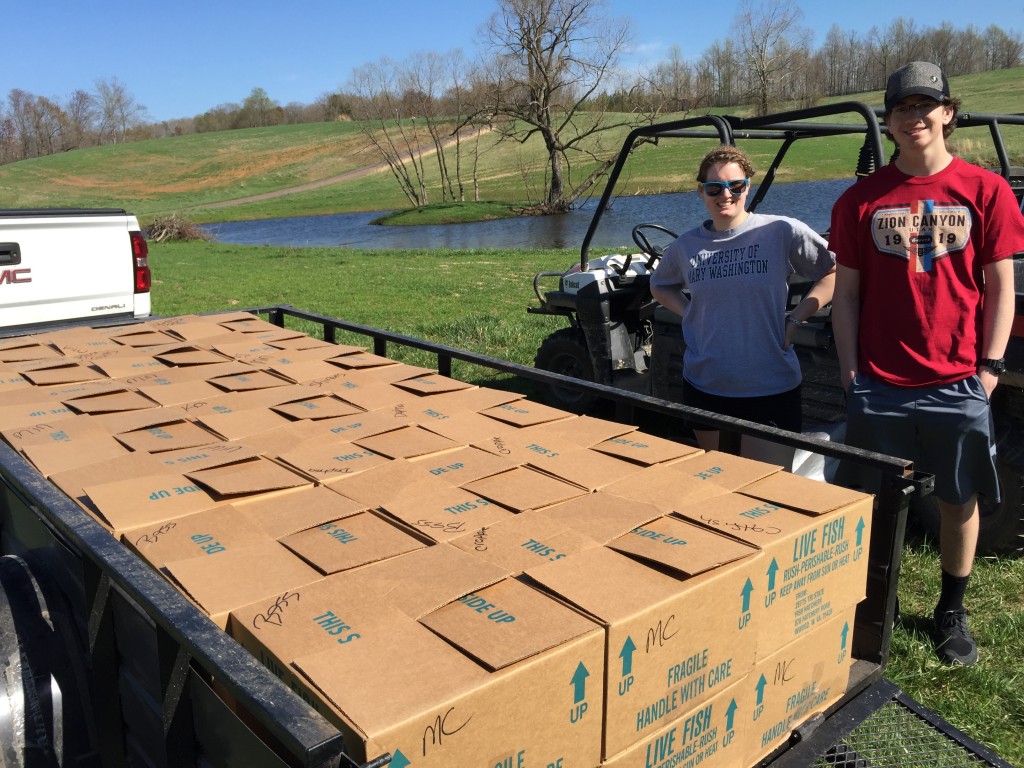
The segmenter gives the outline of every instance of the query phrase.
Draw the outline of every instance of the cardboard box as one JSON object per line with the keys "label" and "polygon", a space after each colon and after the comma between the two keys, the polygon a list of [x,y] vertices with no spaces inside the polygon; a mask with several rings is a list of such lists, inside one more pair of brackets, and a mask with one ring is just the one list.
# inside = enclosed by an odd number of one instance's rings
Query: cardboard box
{"label": "cardboard box", "polygon": [[753,669],[756,637],[741,624],[742,612],[741,596],[749,571],[762,558],[753,548],[733,549],[735,561],[693,576],[686,575],[708,564],[707,555],[700,551],[693,564],[687,563],[690,545],[664,541],[647,553],[647,563],[605,547],[586,550],[561,560],[529,569],[525,576],[601,623],[606,633],[606,667],[603,757],[611,757],[645,740],[745,676]]}
{"label": "cardboard box", "polygon": [[164,570],[171,580],[223,629],[227,626],[229,612],[236,608],[310,584],[322,578],[321,574],[277,541],[267,540],[233,548],[209,557],[165,561]]}
{"label": "cardboard box", "polygon": [[[872,510],[871,496],[856,494],[856,501],[823,514],[815,515],[799,512],[776,502],[754,498],[743,493],[727,493],[699,503],[677,509],[675,514],[753,545],[765,553],[760,571],[751,574],[751,584],[746,594],[749,601],[749,618],[758,637],[758,658],[765,658],[830,616],[860,602],[866,596],[867,558]],[[817,489],[831,500],[836,490],[825,484],[810,480],[813,486],[804,488],[808,493]],[[806,499],[803,504],[814,504],[814,499]]]}
{"label": "cardboard box", "polygon": [[245,514],[273,538],[277,539],[333,521],[342,519],[366,510],[366,506],[339,494],[322,485],[302,487],[266,497],[259,496],[233,503],[234,507]]}
{"label": "cardboard box", "polygon": [[743,737],[743,728],[748,725],[750,714],[748,688],[745,678],[717,693],[664,728],[630,748],[608,759],[601,764],[602,768],[683,768],[687,766],[700,766],[704,768],[748,768],[745,755],[746,742]]}
{"label": "cardboard box", "polygon": [[433,477],[407,486],[379,506],[386,515],[397,520],[421,536],[436,542],[448,541],[474,531],[486,528],[513,515],[511,511],[476,495],[463,488],[439,483]]}
{"label": "cardboard box", "polygon": [[829,620],[758,663],[747,679],[747,695],[751,697],[749,721],[741,729],[746,744],[744,765],[753,766],[787,741],[794,730],[815,714],[824,712],[845,694],[849,683],[852,658],[850,651],[854,623],[855,607],[850,607],[836,614]]}
{"label": "cardboard box", "polygon": [[338,649],[351,643],[372,643],[377,632],[385,631],[394,624],[408,622],[445,605],[468,593],[500,581],[505,573],[450,546],[440,545],[418,550],[360,568],[335,574],[318,581],[233,610],[229,623],[230,633],[257,658],[322,713],[327,710],[320,697],[310,695],[307,685],[301,685],[291,664],[296,658],[323,650]]}
{"label": "cardboard box", "polygon": [[305,476],[325,484],[331,484],[337,480],[387,463],[390,459],[360,445],[338,439],[328,439],[314,438],[276,457],[283,463],[293,468]]}
{"label": "cardboard box", "polygon": [[597,547],[599,543],[588,535],[546,516],[543,511],[531,511],[508,517],[451,540],[451,544],[501,568],[511,574],[519,574],[541,563],[568,558],[580,552]]}
{"label": "cardboard box", "polygon": [[599,543],[605,544],[648,522],[664,515],[664,511],[656,506],[632,499],[627,499],[602,491],[598,491],[584,496],[580,496],[543,509],[543,514],[547,517],[585,534]]}
{"label": "cardboard box", "polygon": [[670,461],[699,453],[701,449],[674,441],[636,431],[615,437],[591,446],[595,450],[625,459],[647,466]]}
{"label": "cardboard box", "polygon": [[195,557],[214,557],[227,551],[254,543],[273,540],[271,536],[247,513],[231,505],[224,505],[219,507],[124,532],[121,536],[122,541],[159,571],[165,562],[183,560]]}
{"label": "cardboard box", "polygon": [[[604,678],[602,630],[579,614],[521,583],[507,579],[456,600],[414,622],[394,624],[372,643],[349,643],[342,651],[330,650],[299,658],[293,665],[332,707],[331,717],[338,723],[355,760],[363,761],[389,751],[396,763],[431,768],[476,765],[537,765],[596,766],[600,759],[600,680]],[[365,677],[365,669],[380,670],[376,681],[363,685],[352,683]],[[380,691],[399,691],[401,696],[380,696]]]}
{"label": "cardboard box", "polygon": [[155,527],[159,523],[214,507],[220,502],[197,483],[182,474],[164,473],[137,477],[129,477],[106,482],[99,480],[85,485],[82,490],[87,508],[104,523],[116,537],[120,537],[123,532],[145,526]]}
{"label": "cardboard box", "polygon": [[577,486],[526,467],[517,467],[505,472],[468,483],[463,486],[468,490],[514,511],[522,511],[530,509],[540,509],[585,494],[585,490]]}
{"label": "cardboard box", "polygon": [[466,446],[447,452],[419,457],[415,457],[410,461],[420,466],[432,476],[440,478],[453,485],[460,485],[504,472],[516,466],[512,461],[471,446]]}
{"label": "cardboard box", "polygon": [[425,547],[426,543],[421,538],[416,538],[373,512],[358,512],[352,515],[303,531],[283,537],[280,542],[323,574],[328,575],[399,555]]}

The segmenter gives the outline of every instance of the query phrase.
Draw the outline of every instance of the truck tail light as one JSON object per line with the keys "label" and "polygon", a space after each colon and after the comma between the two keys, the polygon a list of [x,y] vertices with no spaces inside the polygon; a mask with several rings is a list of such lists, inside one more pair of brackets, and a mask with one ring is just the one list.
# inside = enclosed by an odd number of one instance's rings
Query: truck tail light
{"label": "truck tail light", "polygon": [[135,294],[149,292],[152,284],[151,272],[148,263],[148,245],[141,231],[131,231],[130,236],[134,266],[134,290]]}

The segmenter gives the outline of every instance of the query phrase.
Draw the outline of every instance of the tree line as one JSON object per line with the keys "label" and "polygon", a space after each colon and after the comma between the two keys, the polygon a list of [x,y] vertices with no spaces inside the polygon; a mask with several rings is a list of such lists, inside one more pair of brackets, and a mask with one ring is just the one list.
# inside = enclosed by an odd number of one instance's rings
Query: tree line
{"label": "tree line", "polygon": [[[154,123],[118,78],[97,82],[95,92],[77,90],[63,102],[14,89],[0,105],[0,164],[90,146],[191,133],[309,122],[355,120],[386,162],[412,205],[427,204],[427,186],[439,186],[444,199],[463,200],[476,193],[475,169],[482,131],[497,131],[501,140],[523,142],[535,136],[543,141],[549,161],[541,204],[551,211],[564,210],[610,166],[611,158],[595,150],[594,137],[616,126],[648,123],[664,115],[743,105],[765,114],[783,104],[812,105],[822,98],[883,89],[888,72],[911,60],[933,60],[951,77],[1024,65],[1022,34],[997,27],[956,29],[948,22],[926,28],[903,16],[861,35],[832,25],[819,49],[812,48],[812,32],[801,25],[802,12],[793,0],[742,0],[726,41],[715,41],[698,57],[688,57],[677,47],[648,70],[628,72],[619,65],[630,43],[629,22],[605,17],[603,0],[494,0],[497,8],[482,33],[479,55],[471,60],[459,50],[416,54],[400,62],[386,58],[357,67],[343,87],[319,97],[313,104],[279,104],[258,86],[239,104],[222,104],[194,117]],[[588,176],[573,182],[570,169],[577,159],[587,160]],[[454,143],[455,153],[442,151]]]}

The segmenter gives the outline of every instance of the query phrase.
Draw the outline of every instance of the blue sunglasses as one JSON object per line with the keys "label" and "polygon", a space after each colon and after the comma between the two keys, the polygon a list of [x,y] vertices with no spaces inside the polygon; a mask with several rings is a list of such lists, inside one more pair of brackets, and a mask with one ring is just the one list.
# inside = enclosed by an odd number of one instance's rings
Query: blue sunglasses
{"label": "blue sunglasses", "polygon": [[732,195],[739,196],[748,188],[750,179],[748,178],[725,181],[719,181],[697,182],[701,186],[705,195],[712,197],[718,197],[727,187]]}

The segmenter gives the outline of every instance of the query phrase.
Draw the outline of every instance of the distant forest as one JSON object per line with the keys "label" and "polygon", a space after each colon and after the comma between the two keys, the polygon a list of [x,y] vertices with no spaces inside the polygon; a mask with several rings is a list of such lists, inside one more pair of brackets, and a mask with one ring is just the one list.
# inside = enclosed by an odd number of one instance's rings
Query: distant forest
{"label": "distant forest", "polygon": [[[589,81],[577,83],[577,109],[634,114],[638,125],[660,115],[744,104],[764,113],[779,104],[813,105],[822,98],[882,89],[888,72],[911,60],[937,62],[950,77],[1024,65],[1024,44],[1020,34],[993,25],[983,31],[972,26],[959,30],[944,22],[939,27],[919,28],[913,20],[899,17],[885,29],[873,28],[864,36],[832,26],[818,50],[809,47],[810,32],[799,25],[801,13],[789,0],[777,0],[736,18],[729,40],[715,42],[697,58],[686,58],[677,48],[649,71],[626,73],[608,68]],[[149,122],[146,108],[117,77],[96,82],[92,91],[78,89],[62,100],[13,88],[0,103],[0,164],[92,146],[195,133],[277,125],[344,120],[362,120],[373,114],[369,106],[384,92],[397,120],[422,114],[446,115],[459,124],[487,122],[488,108],[500,86],[494,62],[470,62],[457,52],[419,54],[401,63],[385,59],[357,69],[343,89],[322,95],[313,104],[279,103],[257,86],[239,103],[220,104],[198,115],[160,122]],[[505,98],[522,98],[524,94],[507,93]]]}

